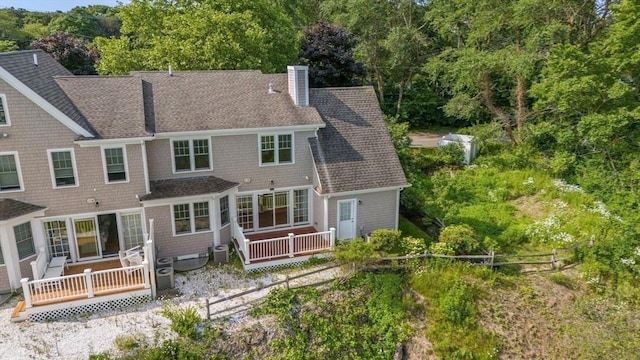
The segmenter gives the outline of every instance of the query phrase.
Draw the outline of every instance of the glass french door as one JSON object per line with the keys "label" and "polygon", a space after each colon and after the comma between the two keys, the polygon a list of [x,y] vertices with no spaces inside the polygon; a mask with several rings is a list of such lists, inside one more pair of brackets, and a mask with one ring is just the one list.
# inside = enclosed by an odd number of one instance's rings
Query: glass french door
{"label": "glass french door", "polygon": [[259,228],[271,228],[281,226],[285,226],[290,224],[289,205],[289,191],[283,192],[275,192],[260,194],[258,196],[258,224]]}
{"label": "glass french door", "polygon": [[101,255],[101,247],[98,235],[95,217],[89,217],[87,218],[73,219],[77,250],[78,260],[83,260],[100,257]]}

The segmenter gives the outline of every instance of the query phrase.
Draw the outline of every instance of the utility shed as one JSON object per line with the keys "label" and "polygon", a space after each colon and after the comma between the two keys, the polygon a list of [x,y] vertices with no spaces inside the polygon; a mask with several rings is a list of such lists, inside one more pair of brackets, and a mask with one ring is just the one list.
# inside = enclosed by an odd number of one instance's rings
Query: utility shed
{"label": "utility shed", "polygon": [[443,147],[455,142],[457,144],[463,149],[464,154],[464,158],[463,162],[468,165],[475,158],[477,151],[477,145],[473,136],[469,135],[454,134],[450,134],[443,136],[438,142],[438,146]]}

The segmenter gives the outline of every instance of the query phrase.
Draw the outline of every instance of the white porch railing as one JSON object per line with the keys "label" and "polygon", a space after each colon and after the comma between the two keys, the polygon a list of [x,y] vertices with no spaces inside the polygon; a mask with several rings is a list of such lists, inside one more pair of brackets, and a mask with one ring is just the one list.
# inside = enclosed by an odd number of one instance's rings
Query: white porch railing
{"label": "white porch railing", "polygon": [[30,281],[26,278],[21,280],[25,300],[25,304],[27,308],[37,305],[87,298],[92,298],[97,295],[137,289],[147,289],[151,287],[149,275],[149,263],[145,260],[142,265],[98,271],[94,272],[87,268],[84,273],[53,278]]}
{"label": "white porch railing", "polygon": [[335,229],[332,228],[328,231],[296,235],[290,232],[287,237],[283,237],[263,240],[249,241],[242,232],[242,228],[234,221],[234,236],[244,257],[245,264],[249,264],[256,261],[287,257],[291,258],[299,255],[303,255],[326,250],[332,250],[335,245]]}

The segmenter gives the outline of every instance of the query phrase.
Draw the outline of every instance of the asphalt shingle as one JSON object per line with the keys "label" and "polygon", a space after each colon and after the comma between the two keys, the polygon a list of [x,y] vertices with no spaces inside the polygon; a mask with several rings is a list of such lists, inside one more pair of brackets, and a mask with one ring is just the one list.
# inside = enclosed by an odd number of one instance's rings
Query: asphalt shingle
{"label": "asphalt shingle", "polygon": [[144,201],[171,198],[202,195],[219,193],[227,190],[239,185],[238,183],[229,181],[212,176],[207,176],[203,177],[194,177],[178,179],[171,179],[154,181],[150,181],[151,193],[141,197],[139,201]]}
{"label": "asphalt shingle", "polygon": [[316,107],[327,127],[318,130],[318,138],[309,138],[313,157],[318,171],[322,193],[337,193],[367,189],[408,186],[408,184],[385,125],[374,90],[370,87],[354,87],[350,88],[310,89],[310,105]]}
{"label": "asphalt shingle", "polygon": [[45,209],[45,207],[24,202],[12,199],[0,199],[0,221],[4,221],[12,219],[24,215]]}

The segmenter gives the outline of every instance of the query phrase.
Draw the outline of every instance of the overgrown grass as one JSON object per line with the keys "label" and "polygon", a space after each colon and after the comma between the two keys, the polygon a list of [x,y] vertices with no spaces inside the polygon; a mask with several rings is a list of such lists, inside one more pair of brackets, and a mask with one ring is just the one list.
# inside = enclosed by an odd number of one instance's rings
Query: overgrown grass
{"label": "overgrown grass", "polygon": [[413,289],[425,298],[427,324],[425,336],[432,342],[434,351],[441,359],[497,359],[500,351],[498,340],[490,333],[484,330],[478,323],[477,302],[483,291],[469,279],[475,278],[487,280],[495,275],[485,268],[476,268],[460,263],[451,263],[447,261],[430,261],[413,274],[411,281]]}
{"label": "overgrown grass", "polygon": [[412,237],[425,239],[431,241],[432,241],[431,237],[425,232],[406,218],[400,215],[399,220],[399,229],[404,237],[408,236]]}
{"label": "overgrown grass", "polygon": [[407,320],[408,314],[403,298],[403,279],[401,275],[390,273],[361,273],[344,283],[337,283],[334,288],[323,294],[314,289],[293,290],[273,289],[264,303],[254,308],[252,314],[256,316],[263,315],[273,315],[282,335],[271,341],[272,354],[268,359],[392,359],[397,343],[406,340],[411,333]]}

